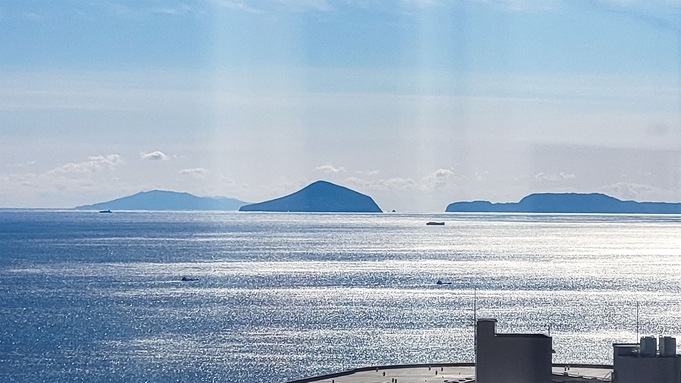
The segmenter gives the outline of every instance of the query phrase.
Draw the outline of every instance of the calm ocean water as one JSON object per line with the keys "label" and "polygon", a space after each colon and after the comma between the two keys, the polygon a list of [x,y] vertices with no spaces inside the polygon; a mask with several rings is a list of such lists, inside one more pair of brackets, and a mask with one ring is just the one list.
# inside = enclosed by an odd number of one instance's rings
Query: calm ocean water
{"label": "calm ocean water", "polygon": [[[171,381],[276,382],[366,365],[384,364],[473,361],[472,315],[475,289],[479,316],[497,318],[500,332],[549,332],[553,335],[556,362],[611,363],[611,343],[636,340],[636,302],[640,302],[640,334],[681,336],[681,216],[656,216],[469,214],[418,215],[189,213],[179,212],[123,212],[105,215],[91,212],[0,210],[0,380],[12,382],[86,382]],[[424,226],[430,220],[446,221],[446,226]],[[438,279],[452,284],[436,285]]]}

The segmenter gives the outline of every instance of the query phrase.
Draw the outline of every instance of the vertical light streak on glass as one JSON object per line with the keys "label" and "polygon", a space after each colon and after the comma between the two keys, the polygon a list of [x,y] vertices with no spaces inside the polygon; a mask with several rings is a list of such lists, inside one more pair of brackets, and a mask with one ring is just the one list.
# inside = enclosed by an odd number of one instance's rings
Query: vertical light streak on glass
{"label": "vertical light streak on glass", "polygon": [[438,39],[437,32],[431,19],[431,15],[429,11],[425,9],[420,9],[418,17],[418,46],[419,50],[415,53],[417,56],[416,60],[417,66],[415,75],[418,79],[418,83],[416,91],[418,97],[417,110],[417,119],[414,123],[418,125],[413,127],[418,141],[418,158],[422,172],[427,172],[434,166],[435,158],[433,154],[433,146],[431,142],[433,139],[433,130],[436,124],[434,107],[432,104],[432,96],[433,86],[432,79],[434,74],[433,59],[434,50],[437,49],[435,43]]}
{"label": "vertical light streak on glass", "polygon": [[231,196],[237,191],[256,199],[266,199],[274,196],[255,190],[245,190],[251,185],[261,185],[266,190],[269,186],[263,180],[281,183],[291,182],[291,172],[304,166],[302,162],[305,152],[305,129],[303,115],[305,99],[302,95],[303,84],[300,64],[304,59],[301,14],[286,9],[274,11],[267,8],[267,4],[258,4],[264,8],[253,12],[217,9],[212,21],[212,61],[208,65],[213,72],[212,135],[209,139],[212,147],[212,167],[220,172],[220,178],[215,174],[216,192]]}
{"label": "vertical light streak on glass", "polygon": [[[677,84],[676,88],[677,106],[676,115],[677,117],[675,123],[677,127],[681,127],[681,29],[676,31],[677,37]],[[674,165],[674,181],[675,187],[673,191],[673,201],[681,201],[681,153],[678,153],[676,157],[676,162]],[[681,148],[681,134],[677,128],[675,136],[676,138],[676,149]]]}
{"label": "vertical light streak on glass", "polygon": [[[415,93],[414,117],[409,128],[410,139],[416,143],[414,156],[418,165],[417,170],[421,177],[428,177],[427,186],[429,192],[421,194],[420,209],[439,211],[460,190],[468,175],[475,172],[471,167],[476,151],[468,139],[468,130],[475,127],[475,121],[469,121],[472,94],[470,93],[469,84],[474,74],[469,65],[469,59],[471,47],[469,14],[466,5],[451,7],[425,7],[416,11],[414,18],[416,22],[415,40],[416,44],[413,75],[417,82],[412,91]],[[437,169],[445,169],[441,174],[433,174]]]}

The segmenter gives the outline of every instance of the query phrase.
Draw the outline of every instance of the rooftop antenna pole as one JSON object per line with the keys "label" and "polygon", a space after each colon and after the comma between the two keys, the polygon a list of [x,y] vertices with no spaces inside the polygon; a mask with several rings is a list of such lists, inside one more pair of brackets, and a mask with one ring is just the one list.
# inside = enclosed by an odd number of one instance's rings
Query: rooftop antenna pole
{"label": "rooftop antenna pole", "polygon": [[639,303],[637,300],[636,311],[636,339],[638,342],[640,338],[639,337]]}
{"label": "rooftop antenna pole", "polygon": [[474,287],[474,319],[474,347],[474,351],[477,356],[477,287]]}

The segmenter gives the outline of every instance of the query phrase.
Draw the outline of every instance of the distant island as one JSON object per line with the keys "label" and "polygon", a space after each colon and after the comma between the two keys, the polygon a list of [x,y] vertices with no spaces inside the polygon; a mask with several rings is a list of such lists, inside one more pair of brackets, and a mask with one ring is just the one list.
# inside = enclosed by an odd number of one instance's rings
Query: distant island
{"label": "distant island", "polygon": [[341,186],[325,181],[317,181],[292,194],[268,201],[247,205],[240,207],[239,211],[293,212],[357,212],[378,213],[383,212],[371,197]]}
{"label": "distant island", "polygon": [[507,212],[530,213],[600,213],[623,214],[681,214],[681,203],[647,202],[623,201],[613,197],[598,193],[583,194],[575,193],[539,193],[529,195],[516,203],[492,203],[488,201],[454,202],[447,206],[446,212]]}
{"label": "distant island", "polygon": [[74,209],[81,210],[98,210],[102,211],[111,210],[201,210],[232,211],[238,210],[242,206],[248,204],[247,202],[225,197],[200,197],[184,192],[179,192],[159,190],[151,190],[153,191],[142,192],[129,196],[105,202],[89,205],[78,206]]}

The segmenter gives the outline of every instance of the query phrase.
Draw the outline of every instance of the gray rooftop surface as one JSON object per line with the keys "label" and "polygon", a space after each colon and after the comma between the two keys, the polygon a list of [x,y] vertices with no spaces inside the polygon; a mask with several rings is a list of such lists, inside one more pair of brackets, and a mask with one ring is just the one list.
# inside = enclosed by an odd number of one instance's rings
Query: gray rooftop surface
{"label": "gray rooftop surface", "polygon": [[[330,375],[297,380],[292,382],[307,383],[471,383],[475,382],[475,367],[471,364],[452,364],[450,365],[438,365],[426,366],[422,365],[406,366],[391,366],[369,367]],[[569,370],[563,365],[554,365],[552,381],[556,383],[599,382],[610,382],[612,368],[608,366],[576,365],[570,365]]]}

